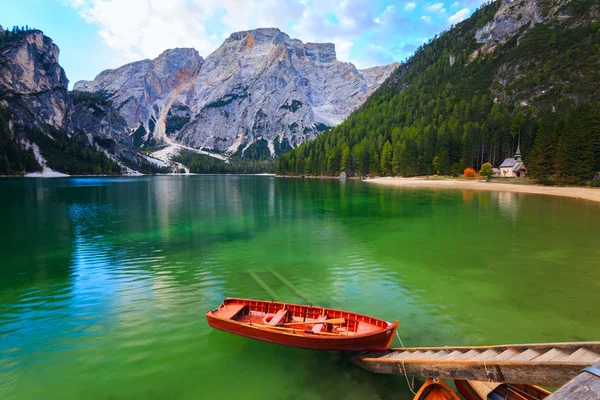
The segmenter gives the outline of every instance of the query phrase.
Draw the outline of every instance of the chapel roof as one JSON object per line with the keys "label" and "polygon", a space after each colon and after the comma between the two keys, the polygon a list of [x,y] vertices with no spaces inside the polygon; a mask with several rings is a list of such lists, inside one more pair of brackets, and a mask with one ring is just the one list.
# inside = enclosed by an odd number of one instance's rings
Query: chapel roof
{"label": "chapel roof", "polygon": [[512,167],[514,166],[516,162],[515,158],[506,158],[500,166],[500,168],[505,168]]}

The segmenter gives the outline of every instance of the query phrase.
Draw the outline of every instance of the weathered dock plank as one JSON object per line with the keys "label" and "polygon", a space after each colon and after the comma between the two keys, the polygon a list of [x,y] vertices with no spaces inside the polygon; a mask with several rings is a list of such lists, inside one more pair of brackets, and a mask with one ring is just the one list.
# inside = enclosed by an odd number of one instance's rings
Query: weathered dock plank
{"label": "weathered dock plank", "polygon": [[449,379],[471,380],[501,382],[506,382],[518,384],[533,384],[547,386],[558,386],[562,385],[579,372],[586,365],[576,364],[555,363],[549,366],[543,363],[529,364],[525,365],[521,363],[495,362],[458,361],[448,360],[391,360],[384,363],[374,364],[360,360],[352,359],[355,364],[375,373],[396,374],[411,376],[434,377]]}
{"label": "weathered dock plank", "polygon": [[600,400],[600,376],[596,374],[600,374],[600,361],[587,371],[581,371],[578,375],[547,398],[549,400]]}
{"label": "weathered dock plank", "polygon": [[391,349],[383,353],[370,353],[357,355],[351,359],[355,364],[375,373],[400,374],[409,376],[436,377],[450,379],[502,382],[520,384],[532,384],[558,387],[566,383],[583,369],[600,361],[600,342],[574,342],[569,343],[520,344],[493,346],[454,347],[410,348]]}

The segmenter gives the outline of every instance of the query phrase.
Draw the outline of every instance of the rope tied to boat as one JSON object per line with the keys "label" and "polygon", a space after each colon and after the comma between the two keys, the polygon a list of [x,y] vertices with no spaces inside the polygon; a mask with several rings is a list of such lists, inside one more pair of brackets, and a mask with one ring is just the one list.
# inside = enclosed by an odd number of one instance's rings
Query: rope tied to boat
{"label": "rope tied to boat", "polygon": [[403,343],[399,335],[397,329],[396,331],[396,335],[399,340],[402,347],[402,348],[406,347],[403,345]]}
{"label": "rope tied to boat", "polygon": [[404,374],[406,381],[410,391],[415,395],[416,395],[416,392],[414,390],[414,375],[412,378],[412,384],[409,382],[405,366],[405,359],[403,359],[402,362],[402,369],[400,369],[400,364],[398,363],[396,363],[399,370],[401,372]]}
{"label": "rope tied to boat", "polygon": [[487,378],[488,378],[488,382],[492,382],[491,375],[488,370],[487,368],[486,361],[485,359],[484,362],[484,366]]}

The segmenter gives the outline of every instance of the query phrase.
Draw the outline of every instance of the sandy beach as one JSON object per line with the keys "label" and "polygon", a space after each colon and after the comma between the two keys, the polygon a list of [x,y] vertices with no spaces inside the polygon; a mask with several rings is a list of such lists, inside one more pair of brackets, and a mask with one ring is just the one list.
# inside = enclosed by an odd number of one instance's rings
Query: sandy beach
{"label": "sandy beach", "polygon": [[465,189],[527,193],[569,197],[600,202],[600,189],[567,187],[552,187],[535,185],[496,183],[496,182],[451,180],[435,179],[411,178],[382,177],[378,178],[370,179],[364,181],[373,184],[402,187],[421,187],[451,189]]}

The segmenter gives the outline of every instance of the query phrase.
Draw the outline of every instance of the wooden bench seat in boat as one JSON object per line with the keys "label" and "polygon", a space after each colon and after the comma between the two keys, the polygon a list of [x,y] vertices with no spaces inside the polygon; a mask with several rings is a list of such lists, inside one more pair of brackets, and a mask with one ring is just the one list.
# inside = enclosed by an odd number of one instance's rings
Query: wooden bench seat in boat
{"label": "wooden bench seat in boat", "polygon": [[356,334],[358,334],[358,335],[367,333],[372,329],[370,325],[363,322],[359,322],[356,330]]}
{"label": "wooden bench seat in boat", "polygon": [[[321,332],[325,324],[321,324],[323,323],[319,324],[315,324],[313,327],[313,332]],[[328,319],[327,315],[322,315],[317,318],[317,321],[325,321]]]}
{"label": "wooden bench seat in boat", "polygon": [[270,325],[276,325],[285,321],[285,317],[287,316],[288,310],[286,309],[281,309],[269,320],[267,315],[263,320],[264,323]]}
{"label": "wooden bench seat in boat", "polygon": [[219,316],[225,319],[231,319],[237,315],[241,310],[247,306],[247,304],[228,304],[225,308],[224,310],[219,311]]}

